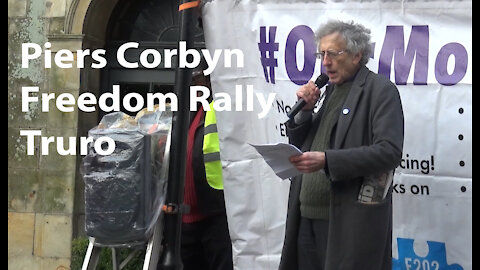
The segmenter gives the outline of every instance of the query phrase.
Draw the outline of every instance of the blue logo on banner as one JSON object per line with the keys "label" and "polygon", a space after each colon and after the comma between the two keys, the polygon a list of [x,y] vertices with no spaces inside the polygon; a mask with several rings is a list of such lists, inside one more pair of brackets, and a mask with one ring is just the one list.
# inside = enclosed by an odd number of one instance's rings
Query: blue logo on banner
{"label": "blue logo on banner", "polygon": [[413,247],[414,239],[401,238],[397,238],[398,250],[398,259],[393,259],[393,270],[463,270],[463,267],[458,264],[447,265],[446,256],[446,250],[445,243],[431,241],[427,241],[429,252],[426,257],[421,257],[415,254]]}

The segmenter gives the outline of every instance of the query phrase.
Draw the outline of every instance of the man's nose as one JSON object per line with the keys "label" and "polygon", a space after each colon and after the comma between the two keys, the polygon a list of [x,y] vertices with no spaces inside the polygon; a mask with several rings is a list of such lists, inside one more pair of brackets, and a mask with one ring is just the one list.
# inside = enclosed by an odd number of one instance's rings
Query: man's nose
{"label": "man's nose", "polygon": [[325,65],[323,66],[330,65],[332,62],[329,56],[327,55],[329,54],[325,54],[322,60],[322,64]]}

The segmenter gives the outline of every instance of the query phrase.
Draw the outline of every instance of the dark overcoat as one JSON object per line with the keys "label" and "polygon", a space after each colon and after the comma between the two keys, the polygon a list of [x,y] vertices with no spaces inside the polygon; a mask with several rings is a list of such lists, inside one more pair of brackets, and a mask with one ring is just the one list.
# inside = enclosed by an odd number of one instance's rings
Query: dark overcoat
{"label": "dark overcoat", "polygon": [[[358,194],[364,177],[393,170],[400,164],[402,154],[404,133],[404,122],[403,111],[398,90],[395,85],[384,76],[375,74],[363,65],[355,76],[352,87],[342,107],[338,120],[335,134],[331,141],[331,149],[325,151],[328,165],[327,174],[331,186],[328,248],[327,249],[325,270],[390,270],[392,261],[391,253],[392,223],[392,213],[391,186],[386,197],[382,202],[374,204],[366,204],[358,201]],[[297,237],[300,214],[299,196],[301,185],[301,175],[292,179],[288,205],[285,240],[279,270],[297,270]],[[323,111],[321,108],[309,122],[296,126],[291,119],[287,124],[287,132],[290,142],[305,151],[309,150]],[[330,90],[332,86],[327,86],[326,100],[328,100]]]}

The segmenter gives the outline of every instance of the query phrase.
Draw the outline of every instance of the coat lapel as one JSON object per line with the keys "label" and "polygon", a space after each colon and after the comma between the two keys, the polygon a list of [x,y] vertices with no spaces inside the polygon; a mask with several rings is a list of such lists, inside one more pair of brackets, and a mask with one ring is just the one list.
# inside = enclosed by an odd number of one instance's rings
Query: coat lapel
{"label": "coat lapel", "polygon": [[352,87],[341,110],[341,113],[338,120],[336,133],[335,144],[335,149],[341,148],[345,139],[347,132],[357,108],[358,103],[363,91],[363,87],[365,83],[366,77],[370,71],[364,65],[358,72],[353,82]]}

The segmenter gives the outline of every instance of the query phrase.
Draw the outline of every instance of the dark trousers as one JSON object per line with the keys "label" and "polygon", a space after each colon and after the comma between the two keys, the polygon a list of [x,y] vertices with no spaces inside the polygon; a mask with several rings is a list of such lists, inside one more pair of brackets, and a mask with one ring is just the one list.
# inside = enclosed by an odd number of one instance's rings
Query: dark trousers
{"label": "dark trousers", "polygon": [[181,247],[181,255],[183,266],[183,270],[232,270],[233,268],[231,240],[229,234],[227,220],[225,213],[218,215],[210,216],[203,220],[198,222],[182,224]]}
{"label": "dark trousers", "polygon": [[298,270],[324,270],[325,262],[328,234],[328,220],[320,220],[301,217],[297,241],[298,263]]}

